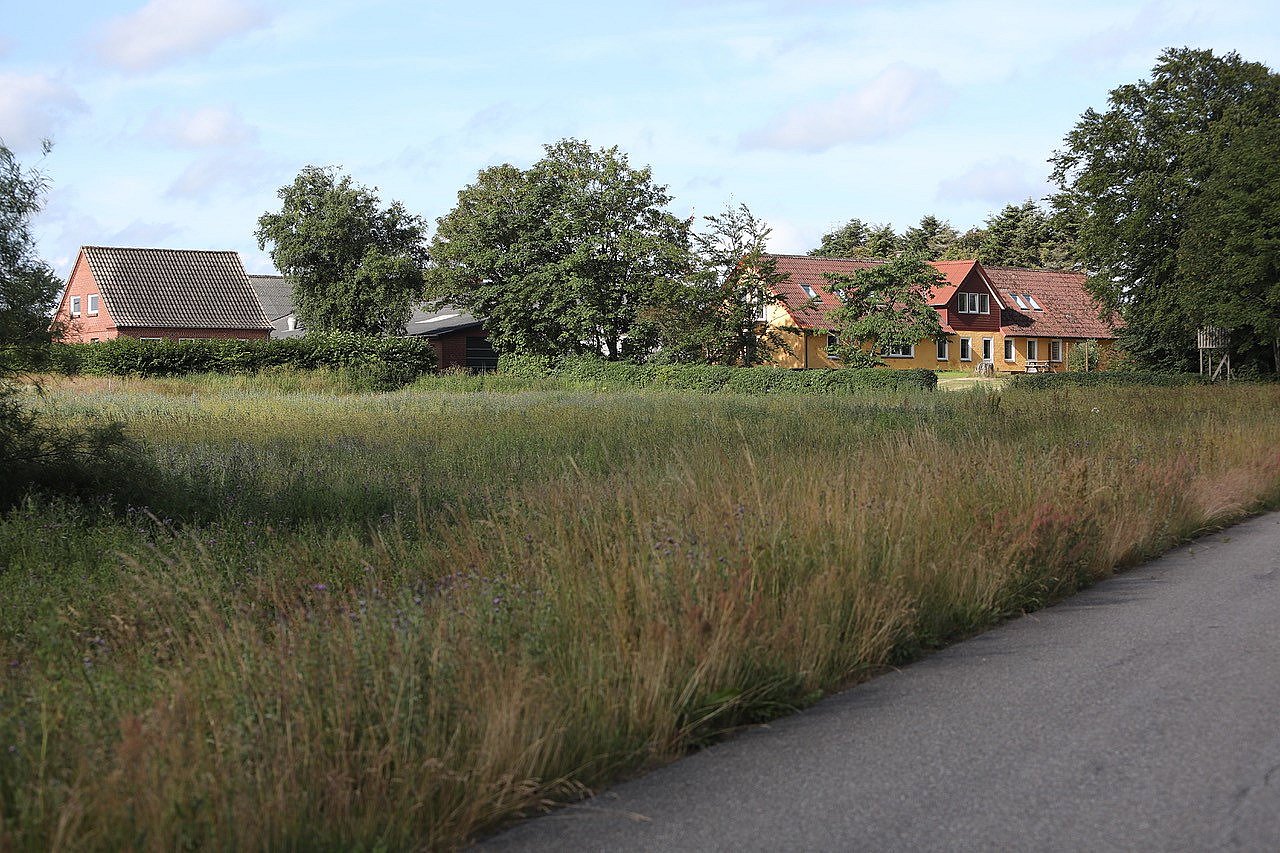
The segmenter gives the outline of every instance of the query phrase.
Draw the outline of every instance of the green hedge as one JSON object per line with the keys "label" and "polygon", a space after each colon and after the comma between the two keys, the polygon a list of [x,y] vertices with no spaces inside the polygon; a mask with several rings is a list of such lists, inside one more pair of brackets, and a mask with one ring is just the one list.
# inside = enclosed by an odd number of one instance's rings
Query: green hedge
{"label": "green hedge", "polygon": [[1197,374],[1123,371],[1112,372],[1103,371],[1090,373],[1074,372],[1015,375],[1010,379],[1010,388],[1040,389],[1135,386],[1173,387],[1205,384],[1204,378]]}
{"label": "green hedge", "polygon": [[372,337],[341,333],[327,334],[310,333],[295,338],[249,341],[222,339],[146,342],[129,337],[84,344],[52,344],[43,363],[31,367],[70,374],[163,376],[196,373],[251,373],[277,367],[339,369],[353,378],[358,386],[379,390],[400,387],[435,369],[435,353],[428,341],[414,338]]}
{"label": "green hedge", "polygon": [[886,368],[828,370],[824,369],[796,370],[774,367],[730,367],[707,365],[637,364],[626,362],[612,362],[590,357],[572,357],[556,360],[540,357],[502,355],[499,361],[499,373],[530,379],[556,378],[572,383],[609,384],[633,387],[752,394],[785,393],[846,393],[867,389],[934,389],[937,384],[937,373],[924,369],[899,370]]}

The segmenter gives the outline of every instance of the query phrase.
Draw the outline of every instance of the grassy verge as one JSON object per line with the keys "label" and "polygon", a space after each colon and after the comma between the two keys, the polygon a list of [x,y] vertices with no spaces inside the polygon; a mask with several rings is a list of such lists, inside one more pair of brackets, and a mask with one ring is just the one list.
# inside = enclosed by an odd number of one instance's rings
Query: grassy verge
{"label": "grassy verge", "polygon": [[670,758],[736,727],[802,706],[883,666],[1067,594],[1103,575],[1280,498],[1280,387],[1069,389],[1061,393],[878,393],[836,398],[518,390],[502,394],[411,391],[365,396],[119,381],[106,389],[70,383],[50,390],[41,405],[58,417],[114,416],[140,444],[151,473],[97,505],[32,499],[0,521],[0,848],[449,848],[517,814]]}

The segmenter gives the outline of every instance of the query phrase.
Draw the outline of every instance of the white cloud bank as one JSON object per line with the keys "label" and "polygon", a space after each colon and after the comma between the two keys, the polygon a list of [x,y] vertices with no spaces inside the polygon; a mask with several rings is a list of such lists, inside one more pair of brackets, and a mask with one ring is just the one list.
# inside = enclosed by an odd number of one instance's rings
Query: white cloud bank
{"label": "white cloud bank", "polygon": [[11,73],[0,73],[0,137],[12,150],[21,151],[37,148],[42,138],[55,138],[57,130],[74,114],[85,110],[86,106],[79,96],[67,85],[42,74],[22,75]]}
{"label": "white cloud bank", "polygon": [[129,71],[144,71],[175,61],[209,52],[224,40],[249,31],[265,23],[266,15],[259,7],[243,0],[152,0],[133,13],[109,21],[95,43],[97,55],[105,63]]}
{"label": "white cloud bank", "polygon": [[886,68],[868,82],[854,90],[829,100],[807,104],[785,112],[764,126],[744,135],[742,142],[745,147],[821,152],[841,144],[871,142],[896,136],[910,129],[947,102],[950,93],[937,72],[896,64]]}

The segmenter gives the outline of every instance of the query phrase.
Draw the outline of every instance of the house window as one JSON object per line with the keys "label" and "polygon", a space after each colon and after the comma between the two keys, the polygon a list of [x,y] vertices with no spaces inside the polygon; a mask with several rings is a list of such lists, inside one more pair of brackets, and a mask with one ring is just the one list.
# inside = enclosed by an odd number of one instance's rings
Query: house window
{"label": "house window", "polygon": [[96,294],[87,295],[87,312],[89,316],[97,316],[99,312],[99,296]]}
{"label": "house window", "polygon": [[985,293],[979,293],[963,292],[959,294],[958,309],[960,313],[976,313],[985,314],[989,313],[989,294]]}
{"label": "house window", "polygon": [[1019,308],[1023,310],[1028,310],[1029,305],[1023,300],[1022,296],[1014,292],[1009,292],[1009,294],[1014,300]]}
{"label": "house window", "polygon": [[159,337],[142,337],[138,340],[145,342],[159,342],[163,339]]}
{"label": "house window", "polygon": [[1016,358],[1016,345],[1014,339],[1010,338],[1004,338],[1004,359],[1008,362],[1013,362]]}
{"label": "house window", "polygon": [[81,298],[78,296],[72,296],[70,302],[70,314],[72,318],[81,317]]}
{"label": "house window", "polygon": [[971,339],[963,336],[960,340],[960,361],[972,361],[971,344]]}
{"label": "house window", "polygon": [[949,361],[949,339],[945,338],[937,340],[937,361]]}
{"label": "house window", "polygon": [[838,337],[834,334],[827,334],[827,343],[826,354],[829,358],[838,359],[839,357],[836,351],[838,344]]}
{"label": "house window", "polygon": [[884,355],[887,357],[900,358],[909,358],[914,357],[914,345],[908,345],[906,346],[886,346],[884,349]]}
{"label": "house window", "polygon": [[1030,305],[1033,310],[1039,311],[1043,310],[1040,304],[1029,294],[1024,294],[1024,298]]}
{"label": "house window", "polygon": [[1035,339],[1028,339],[1027,344],[1027,360],[1038,360],[1038,341]]}
{"label": "house window", "polygon": [[993,359],[993,338],[982,338],[982,357],[984,362],[991,362]]}
{"label": "house window", "polygon": [[801,286],[806,295],[810,299],[817,299],[818,297],[817,293],[814,288],[807,284],[802,284]]}
{"label": "house window", "polygon": [[1050,360],[1054,362],[1062,362],[1062,340],[1052,340],[1050,343]]}

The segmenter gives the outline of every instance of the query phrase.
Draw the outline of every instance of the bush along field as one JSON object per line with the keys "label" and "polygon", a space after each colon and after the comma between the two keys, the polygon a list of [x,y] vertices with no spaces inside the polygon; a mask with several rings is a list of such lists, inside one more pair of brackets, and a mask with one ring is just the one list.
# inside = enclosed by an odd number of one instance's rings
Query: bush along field
{"label": "bush along field", "polygon": [[32,405],[61,422],[119,420],[134,446],[97,498],[28,497],[0,521],[0,848],[438,849],[456,847],[516,817],[674,757],[738,727],[785,713],[923,651],[1047,603],[1204,530],[1280,502],[1280,386],[1110,387],[936,394],[917,389],[869,389],[847,394],[755,396],[637,389],[623,393],[560,388],[494,394],[407,390],[364,396],[232,386],[182,393],[181,381],[80,377],[52,384]]}

